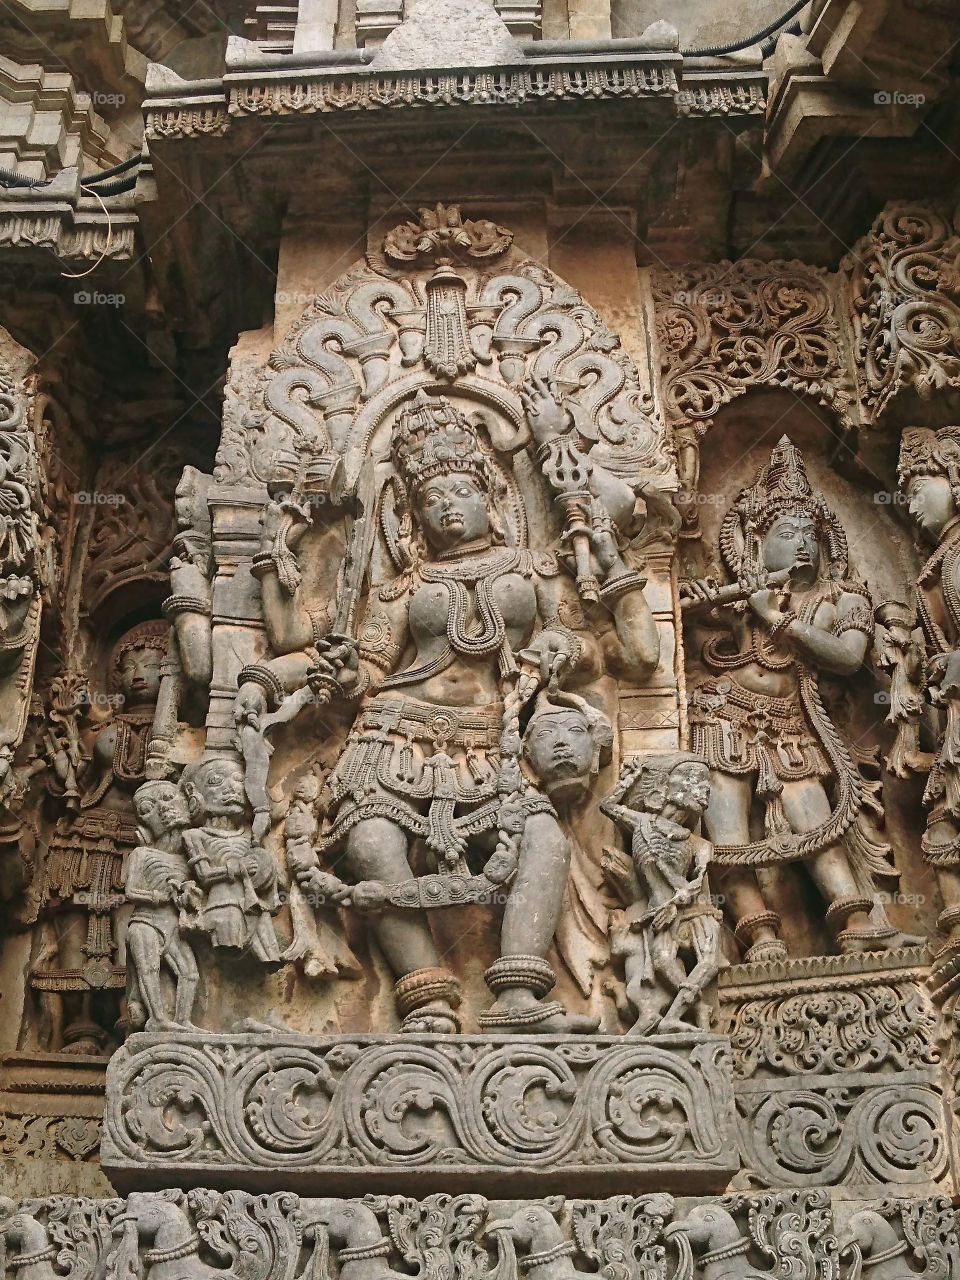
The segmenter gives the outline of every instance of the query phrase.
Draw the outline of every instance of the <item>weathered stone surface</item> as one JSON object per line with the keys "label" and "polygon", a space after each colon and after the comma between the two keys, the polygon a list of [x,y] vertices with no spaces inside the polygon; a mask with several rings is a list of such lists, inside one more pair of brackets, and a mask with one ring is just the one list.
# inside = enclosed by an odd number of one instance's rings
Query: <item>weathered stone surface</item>
{"label": "weathered stone surface", "polygon": [[390,1189],[398,1184],[419,1189],[492,1191],[519,1177],[528,1192],[570,1185],[607,1191],[644,1187],[689,1190],[722,1187],[737,1168],[726,1040],[700,1033],[640,1040],[613,1037],[373,1036],[306,1039],[276,1031],[232,1035],[182,1034],[175,1039],[136,1035],[110,1060],[102,1164],[117,1187],[192,1185],[200,1178],[227,1186],[323,1193],[339,1189]]}
{"label": "weathered stone surface", "polygon": [[586,1274],[641,1280],[693,1276],[695,1260],[709,1276],[712,1256],[720,1252],[725,1274],[743,1280],[764,1274],[836,1277],[838,1247],[867,1265],[876,1256],[902,1255],[908,1249],[943,1270],[956,1257],[955,1215],[947,1199],[891,1201],[853,1214],[838,1232],[826,1193],[765,1194],[708,1199],[696,1204],[661,1193],[606,1198],[488,1199],[476,1194],[438,1194],[423,1198],[369,1195],[361,1199],[310,1199],[290,1193],[254,1196],[238,1190],[220,1192],[197,1188],[188,1191],[138,1192],[110,1201],[49,1197],[21,1202],[0,1198],[0,1240],[6,1242],[16,1280],[29,1280],[54,1257],[81,1280],[100,1275],[117,1280],[133,1271],[148,1277],[174,1265],[183,1280],[212,1280],[218,1274],[247,1274],[263,1280],[287,1280],[307,1274],[327,1280],[332,1262],[343,1280],[409,1275],[392,1265],[417,1267],[415,1274],[434,1280],[516,1279],[526,1273],[538,1280],[567,1280]]}
{"label": "weathered stone surface", "polygon": [[[361,1280],[418,1275],[421,1280],[758,1280],[955,1280],[960,959],[960,342],[956,64],[951,0],[816,0],[758,45],[775,0],[391,0],[7,1],[0,14],[0,295],[11,340],[0,334],[0,1184],[0,1255],[16,1280]],[[76,1193],[107,1192],[106,1167],[130,1198],[81,1203]],[[696,45],[725,40],[744,48],[697,57]]]}
{"label": "weathered stone surface", "polygon": [[821,957],[733,967],[721,977],[721,1023],[731,1036],[734,1084],[744,1168],[738,1179],[775,1187],[842,1186],[850,1197],[893,1194],[902,1186],[930,1192],[945,1186],[950,1152],[943,1126],[945,1084],[935,1009],[927,985],[926,953],[920,947],[863,957]]}
{"label": "weathered stone surface", "polygon": [[439,67],[465,67],[507,65],[522,60],[522,52],[503,20],[487,0],[410,0],[407,13],[402,23],[387,36],[372,63],[373,71],[390,71]]}

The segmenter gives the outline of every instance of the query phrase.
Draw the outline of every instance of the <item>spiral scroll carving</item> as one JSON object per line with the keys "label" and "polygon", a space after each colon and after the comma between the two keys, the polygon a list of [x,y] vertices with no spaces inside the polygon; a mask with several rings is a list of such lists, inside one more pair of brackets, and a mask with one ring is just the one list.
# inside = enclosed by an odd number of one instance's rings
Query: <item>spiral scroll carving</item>
{"label": "spiral scroll carving", "polygon": [[161,1169],[172,1185],[188,1174],[191,1160],[231,1168],[240,1184],[268,1169],[290,1171],[322,1187],[325,1176],[360,1165],[371,1171],[459,1169],[482,1185],[484,1177],[510,1166],[550,1172],[561,1161],[585,1174],[619,1165],[633,1179],[675,1165],[721,1175],[735,1165],[729,1126],[732,1119],[726,1040],[695,1034],[674,1046],[599,1037],[572,1042],[546,1038],[510,1039],[363,1036],[349,1041],[276,1037],[269,1044],[252,1034],[212,1037],[186,1036],[177,1044],[147,1035],[134,1036],[110,1063],[104,1167]]}

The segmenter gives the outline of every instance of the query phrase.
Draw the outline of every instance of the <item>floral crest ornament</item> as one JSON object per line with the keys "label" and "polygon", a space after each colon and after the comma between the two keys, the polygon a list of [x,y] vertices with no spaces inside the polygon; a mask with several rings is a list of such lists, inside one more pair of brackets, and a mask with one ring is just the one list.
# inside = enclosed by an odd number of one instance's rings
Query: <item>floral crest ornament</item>
{"label": "floral crest ornament", "polygon": [[458,206],[438,203],[434,208],[420,208],[418,223],[409,221],[398,226],[386,235],[383,245],[385,255],[393,261],[405,263],[414,262],[421,258],[431,258],[436,262],[463,253],[473,258],[493,258],[505,252],[513,242],[513,232],[487,219],[463,220]]}

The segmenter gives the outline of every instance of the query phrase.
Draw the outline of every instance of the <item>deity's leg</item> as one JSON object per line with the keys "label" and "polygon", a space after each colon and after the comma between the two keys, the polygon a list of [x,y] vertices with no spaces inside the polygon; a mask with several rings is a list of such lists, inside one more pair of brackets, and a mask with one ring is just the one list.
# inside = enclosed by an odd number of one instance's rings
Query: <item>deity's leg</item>
{"label": "deity's leg", "polygon": [[[64,991],[62,997],[64,1011],[63,1052],[80,1055],[97,1055],[103,1052],[108,1039],[106,1031],[94,1018],[92,1008],[92,992],[87,988],[79,991]],[[83,947],[88,934],[88,914],[84,911],[61,910],[54,914],[54,925],[58,946],[58,970],[74,973],[82,971],[88,959]]]}
{"label": "deity's leg", "polygon": [[[454,1010],[460,999],[459,984],[454,976],[443,967],[425,916],[422,912],[386,909],[370,919],[370,925],[397,981],[395,991],[404,1030],[449,1032],[459,1030],[459,1020]],[[401,827],[387,819],[374,817],[362,820],[350,831],[346,844],[346,861],[350,874],[358,880],[393,882],[409,880],[413,874],[407,857],[408,837]]]}
{"label": "deity's leg", "polygon": [[569,869],[571,849],[557,820],[547,813],[528,816],[521,839],[518,870],[505,909],[501,935],[501,957],[486,971],[485,980],[498,997],[490,1010],[480,1016],[481,1025],[491,1030],[520,1031],[563,1031],[595,1029],[599,1020],[571,1017],[558,1002],[541,1003],[557,979],[545,957],[553,938],[561,910]]}
{"label": "deity's leg", "polygon": [[[871,921],[869,914],[874,904],[872,896],[865,894],[855,878],[845,849],[838,843],[821,851],[809,859],[806,864],[811,876],[827,903],[827,921],[835,933],[841,951],[888,947],[899,934],[891,927],[879,927]],[[812,830],[826,822],[832,811],[831,803],[821,783],[812,779],[785,784],[782,798],[784,811],[791,828],[797,832]]]}
{"label": "deity's leg", "polygon": [[[737,940],[748,947],[744,958],[749,961],[785,958],[786,945],[776,935],[781,920],[775,912],[768,910],[762,896],[755,872],[751,868],[725,867],[719,887],[735,923]],[[713,770],[711,774],[711,796],[704,818],[704,826],[710,841],[720,845],[745,845],[750,843],[749,817],[754,780],[748,776],[736,776]]]}

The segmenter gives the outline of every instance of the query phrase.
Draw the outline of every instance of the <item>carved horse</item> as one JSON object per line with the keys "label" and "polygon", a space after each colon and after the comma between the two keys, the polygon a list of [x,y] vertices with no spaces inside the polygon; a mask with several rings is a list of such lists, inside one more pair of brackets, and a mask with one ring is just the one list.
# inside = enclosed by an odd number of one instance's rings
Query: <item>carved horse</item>
{"label": "carved horse", "polygon": [[[50,1242],[46,1228],[33,1216],[21,1209],[8,1197],[0,1197],[0,1276],[5,1275],[5,1264],[9,1266],[16,1280],[59,1280],[52,1265],[57,1253],[56,1246]],[[20,1251],[7,1257],[6,1252],[14,1241]]]}
{"label": "carved horse", "polygon": [[752,1244],[750,1237],[742,1234],[734,1218],[728,1211],[717,1205],[697,1205],[686,1216],[668,1225],[664,1231],[664,1238],[676,1241],[681,1260],[672,1280],[692,1280],[694,1272],[694,1249],[698,1255],[696,1261],[703,1280],[769,1280],[770,1273],[754,1268],[745,1257]]}
{"label": "carved horse", "polygon": [[389,1268],[387,1257],[392,1248],[391,1240],[383,1235],[377,1218],[371,1207],[361,1203],[332,1199],[311,1201],[311,1209],[304,1227],[304,1237],[315,1241],[314,1250],[300,1280],[330,1280],[329,1255],[331,1244],[336,1249],[340,1280],[410,1280],[405,1276]]}
{"label": "carved horse", "polygon": [[[113,1229],[116,1238],[106,1257],[105,1280],[161,1280],[229,1280],[231,1271],[206,1265],[198,1258],[199,1238],[181,1204],[180,1193],[154,1193],[134,1192],[128,1196],[124,1214],[114,1220]],[[140,1251],[141,1237],[151,1239],[152,1246]]]}
{"label": "carved horse", "polygon": [[[503,1280],[522,1271],[527,1280],[582,1280],[582,1274],[574,1267],[570,1256],[575,1248],[574,1243],[565,1239],[564,1234],[554,1215],[562,1206],[562,1199],[552,1198],[543,1203],[522,1206],[512,1217],[492,1221],[484,1229],[484,1235],[496,1238],[500,1249],[501,1263],[497,1272],[498,1279],[503,1273]],[[518,1247],[522,1252],[518,1268],[515,1251]],[[513,1265],[508,1273],[504,1265],[512,1259]]]}
{"label": "carved horse", "polygon": [[875,1210],[863,1210],[852,1215],[838,1242],[841,1254],[849,1252],[853,1258],[848,1280],[860,1280],[861,1272],[869,1272],[869,1280],[907,1280],[914,1274],[903,1258],[910,1246],[899,1234],[894,1226]]}

